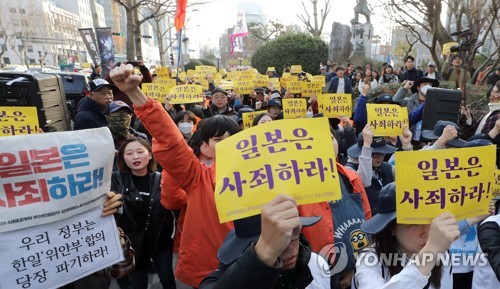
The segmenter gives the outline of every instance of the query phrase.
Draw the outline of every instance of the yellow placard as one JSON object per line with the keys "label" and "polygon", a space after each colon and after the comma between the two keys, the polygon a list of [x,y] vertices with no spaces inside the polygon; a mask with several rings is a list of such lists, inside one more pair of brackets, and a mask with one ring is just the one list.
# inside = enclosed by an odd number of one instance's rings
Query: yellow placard
{"label": "yellow placard", "polygon": [[269,76],[265,75],[255,75],[254,80],[253,78],[254,84],[254,86],[259,87],[268,87],[269,83]]}
{"label": "yellow placard", "polygon": [[169,69],[168,67],[159,67],[155,68],[155,73],[158,77],[159,78],[170,78]]}
{"label": "yellow placard", "polygon": [[492,198],[496,200],[499,200],[500,198],[500,170],[497,169],[495,172],[493,185],[492,190]]}
{"label": "yellow placard", "polygon": [[154,83],[156,84],[160,84],[165,85],[168,87],[167,91],[172,87],[176,85],[176,79],[161,78],[157,78]]}
{"label": "yellow placard", "polygon": [[367,123],[373,127],[374,136],[397,136],[402,135],[405,126],[409,126],[408,115],[408,111],[406,107],[402,107],[398,105],[392,104],[366,104],[367,116]]}
{"label": "yellow placard", "polygon": [[186,72],[179,72],[177,78],[178,76],[179,80],[184,82],[186,78]]}
{"label": "yellow placard", "polygon": [[226,80],[233,80],[237,79],[237,71],[231,71],[229,72],[228,72],[226,76]]}
{"label": "yellow placard", "polygon": [[281,90],[280,80],[277,78],[273,78],[269,79],[269,84],[273,86],[275,90]]}
{"label": "yellow placard", "polygon": [[294,74],[298,74],[302,73],[302,66],[300,65],[292,65],[290,71],[290,73]]}
{"label": "yellow placard", "polygon": [[252,127],[253,119],[258,115],[262,113],[265,113],[265,111],[256,111],[254,112],[249,112],[243,113],[242,118],[244,126],[243,129],[247,129]]}
{"label": "yellow placard", "polygon": [[[285,194],[293,196],[299,205],[340,199],[341,196],[333,146],[324,144],[331,144],[328,121],[324,117],[314,119],[286,120],[270,122],[247,129],[218,143],[216,147],[216,186],[214,194],[220,222],[224,223],[233,220],[260,214],[262,206],[279,194]],[[231,151],[237,153],[227,154]]]}
{"label": "yellow placard", "polygon": [[89,63],[82,63],[81,66],[83,68],[90,68],[93,66]]}
{"label": "yellow placard", "polygon": [[199,102],[203,102],[202,86],[198,85],[178,85],[180,86],[175,86],[170,89],[169,94],[173,96],[170,102],[173,104],[194,103]]}
{"label": "yellow placard", "polygon": [[313,75],[309,73],[306,73],[306,77],[308,80],[312,80]]}
{"label": "yellow placard", "polygon": [[[288,78],[292,77],[291,73],[287,72],[283,72],[282,77],[283,78]],[[297,76],[292,76],[295,77]]]}
{"label": "yellow placard", "polygon": [[268,67],[267,70],[267,72],[276,72],[276,71],[275,67]]}
{"label": "yellow placard", "polygon": [[306,99],[302,98],[285,98],[287,99],[283,99],[283,115],[285,119],[289,119],[302,118],[306,117],[307,113],[307,108]]}
{"label": "yellow placard", "polygon": [[326,83],[326,77],[322,75],[315,75],[317,76],[313,76],[311,81],[314,82],[320,82],[322,83],[322,87],[325,87]]}
{"label": "yellow placard", "polygon": [[39,124],[37,111],[37,107],[0,107],[0,136],[9,136],[29,134],[37,134],[39,129]]}
{"label": "yellow placard", "polygon": [[239,94],[252,94],[254,90],[254,88],[253,81],[249,80],[235,80],[234,82],[233,80],[235,92]]}
{"label": "yellow placard", "polygon": [[217,71],[216,67],[203,65],[204,66],[195,66],[195,70],[197,74],[201,74],[201,75],[205,76],[208,74],[212,75],[217,73]]}
{"label": "yellow placard", "polygon": [[146,97],[155,99],[161,102],[162,103],[164,103],[164,99],[169,93],[169,91],[172,86],[165,84],[160,84],[156,82],[154,83],[143,83],[142,86],[142,90]]}
{"label": "yellow placard", "polygon": [[318,82],[313,82],[303,81],[302,84],[302,97],[307,97],[315,95],[317,96],[321,94],[324,83]]}
{"label": "yellow placard", "polygon": [[350,117],[352,114],[352,98],[351,94],[322,94],[318,96],[318,112],[323,113],[324,116],[330,118],[337,118],[340,116],[346,116]]}
{"label": "yellow placard", "polygon": [[407,224],[428,224],[437,216],[444,212],[451,212],[457,220],[487,214],[491,197],[491,190],[494,182],[493,177],[495,171],[496,145],[480,147],[402,152],[396,152],[396,209],[398,223]]}
{"label": "yellow placard", "polygon": [[458,42],[448,42],[450,43],[446,43],[443,45],[442,54],[445,55],[449,53],[454,54],[456,54],[456,52],[451,52],[450,49],[452,46],[458,45]]}
{"label": "yellow placard", "polygon": [[235,79],[240,80],[248,80],[253,81],[256,75],[256,73],[252,70],[247,70],[243,71],[236,71],[236,75]]}
{"label": "yellow placard", "polygon": [[227,73],[226,69],[225,68],[221,68],[220,67],[219,72],[221,75],[226,75]]}
{"label": "yellow placard", "polygon": [[294,80],[292,81],[290,80],[286,82],[286,87],[289,91],[291,93],[295,94],[302,93],[302,81]]}
{"label": "yellow placard", "polygon": [[196,75],[196,71],[191,69],[188,69],[186,72],[186,76],[188,77]]}
{"label": "yellow placard", "polygon": [[208,80],[204,79],[196,79],[195,82],[195,84],[201,85],[203,89],[209,90],[209,84]]}

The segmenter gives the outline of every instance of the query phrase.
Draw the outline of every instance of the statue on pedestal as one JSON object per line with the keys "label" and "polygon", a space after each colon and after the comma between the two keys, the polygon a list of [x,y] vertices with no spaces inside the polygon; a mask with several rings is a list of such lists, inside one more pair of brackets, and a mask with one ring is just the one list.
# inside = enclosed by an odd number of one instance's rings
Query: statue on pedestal
{"label": "statue on pedestal", "polygon": [[354,24],[358,24],[359,22],[359,14],[363,15],[366,19],[366,23],[370,23],[370,16],[371,12],[368,6],[367,1],[368,0],[357,0],[357,3],[355,7],[354,6],[355,18],[351,20],[351,23]]}

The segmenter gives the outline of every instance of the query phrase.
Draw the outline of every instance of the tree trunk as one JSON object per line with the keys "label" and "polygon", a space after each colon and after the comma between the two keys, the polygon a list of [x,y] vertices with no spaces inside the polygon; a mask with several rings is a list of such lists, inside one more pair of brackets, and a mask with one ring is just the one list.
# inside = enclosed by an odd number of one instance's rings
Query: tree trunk
{"label": "tree trunk", "polygon": [[139,23],[138,25],[139,20],[139,16],[138,9],[135,9],[134,12],[134,24],[135,32],[134,36],[135,41],[136,53],[137,60],[143,60],[142,49],[142,44],[141,27]]}
{"label": "tree trunk", "polygon": [[136,52],[135,41],[135,27],[134,11],[130,10],[126,10],[127,26],[127,37],[126,42],[127,60],[131,60],[135,59]]}

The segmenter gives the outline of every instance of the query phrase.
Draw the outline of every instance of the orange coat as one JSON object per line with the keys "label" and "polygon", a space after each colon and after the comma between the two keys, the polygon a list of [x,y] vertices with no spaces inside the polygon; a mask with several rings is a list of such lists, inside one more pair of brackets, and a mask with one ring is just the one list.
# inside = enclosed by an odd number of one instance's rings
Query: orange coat
{"label": "orange coat", "polygon": [[[312,251],[318,253],[325,246],[334,244],[334,227],[332,214],[330,206],[328,202],[320,202],[322,203],[317,203],[302,205],[298,207],[299,212],[301,216],[322,216],[321,221],[311,227],[303,228],[303,233],[311,245]],[[355,172],[345,168],[341,164],[337,163],[337,169],[339,174],[342,174],[348,178],[353,188],[353,193],[361,194],[363,208],[366,220],[370,219],[372,215],[370,205],[366,193],[359,175]]]}
{"label": "orange coat", "polygon": [[180,241],[182,233],[186,210],[187,200],[187,196],[186,192],[179,187],[176,180],[172,177],[164,170],[162,171],[161,190],[161,203],[166,209],[173,210],[180,210],[179,216],[177,220],[177,224],[175,233],[174,244],[174,252],[178,254],[180,246]]}
{"label": "orange coat", "polygon": [[135,113],[153,137],[153,152],[156,159],[168,174],[174,177],[179,187],[187,193],[187,206],[180,246],[179,255],[176,271],[176,277],[183,282],[192,287],[198,287],[203,278],[214,271],[218,265],[217,252],[229,231],[233,228],[232,223],[220,224],[216,209],[214,196],[215,184],[215,165],[208,166],[200,162],[186,142],[171,118],[166,112],[158,101],[150,99],[145,105],[139,107],[135,106]]}

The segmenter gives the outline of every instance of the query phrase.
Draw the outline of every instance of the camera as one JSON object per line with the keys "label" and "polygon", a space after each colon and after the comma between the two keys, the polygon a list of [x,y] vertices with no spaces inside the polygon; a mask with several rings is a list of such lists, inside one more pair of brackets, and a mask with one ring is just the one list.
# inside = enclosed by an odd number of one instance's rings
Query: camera
{"label": "camera", "polygon": [[472,33],[471,29],[465,29],[467,30],[458,31],[451,34],[451,36],[459,36],[460,40],[458,45],[451,46],[450,48],[450,52],[454,52],[453,53],[461,51],[470,51],[472,47],[472,43],[476,41],[478,39],[469,39],[472,34]]}

